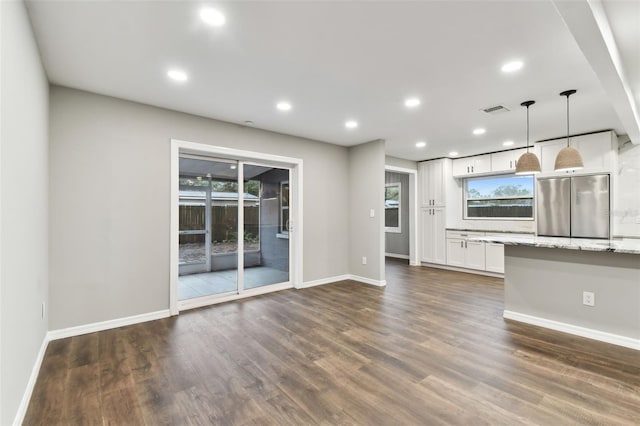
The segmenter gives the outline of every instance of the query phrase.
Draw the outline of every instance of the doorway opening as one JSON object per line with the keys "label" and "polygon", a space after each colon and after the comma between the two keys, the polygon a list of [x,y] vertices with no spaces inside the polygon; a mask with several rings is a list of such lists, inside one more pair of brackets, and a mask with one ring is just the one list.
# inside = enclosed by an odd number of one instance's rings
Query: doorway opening
{"label": "doorway opening", "polygon": [[385,166],[385,256],[400,259],[406,259],[410,265],[419,265],[417,251],[418,247],[417,240],[417,184],[417,170],[390,166]]}
{"label": "doorway opening", "polygon": [[301,248],[298,243],[299,227],[293,233],[293,225],[301,218],[300,211],[298,181],[301,177],[301,160],[177,141],[172,141],[173,160],[172,187],[172,263],[170,300],[172,315],[182,310],[292,287],[299,285]]}

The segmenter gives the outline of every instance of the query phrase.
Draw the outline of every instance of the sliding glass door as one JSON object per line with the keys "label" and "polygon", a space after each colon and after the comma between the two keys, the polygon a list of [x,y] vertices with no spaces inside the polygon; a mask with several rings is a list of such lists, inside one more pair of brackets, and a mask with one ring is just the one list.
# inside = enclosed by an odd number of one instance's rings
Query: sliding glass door
{"label": "sliding glass door", "polygon": [[229,159],[216,159],[191,155],[181,155],[179,161],[179,257],[178,302],[185,306],[203,305],[209,298],[213,304],[216,298],[228,298],[234,295],[257,293],[263,287],[290,283],[290,222],[289,218],[290,200],[289,191],[290,169]]}
{"label": "sliding glass door", "polygon": [[[258,201],[244,204],[244,233],[245,237],[243,274],[244,280],[244,289],[251,289],[289,281],[290,257],[289,234],[289,190],[290,170],[253,164],[245,164],[243,169],[245,191],[259,193]],[[260,191],[254,191],[258,186]]]}

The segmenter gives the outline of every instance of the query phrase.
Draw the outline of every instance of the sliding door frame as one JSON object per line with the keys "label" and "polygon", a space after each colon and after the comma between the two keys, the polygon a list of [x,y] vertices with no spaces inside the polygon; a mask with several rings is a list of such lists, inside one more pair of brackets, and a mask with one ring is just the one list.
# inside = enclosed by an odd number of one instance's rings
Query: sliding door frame
{"label": "sliding door frame", "polygon": [[[185,141],[171,138],[171,196],[170,233],[170,278],[169,301],[171,315],[177,315],[179,311],[178,300],[179,254],[179,158],[181,154],[189,154],[208,157],[232,159],[240,161],[239,170],[243,162],[280,167],[290,169],[290,202],[294,208],[290,210],[290,220],[293,225],[289,240],[290,254],[290,274],[288,283],[272,285],[248,290],[244,290],[236,294],[213,298],[209,302],[198,306],[233,300],[292,287],[297,288],[302,288],[303,256],[303,203],[303,159],[288,157]],[[243,243],[239,237],[238,249],[243,249]],[[243,211],[241,202],[238,209],[240,217]],[[239,255],[239,261],[243,260],[244,255]],[[239,283],[242,276],[238,275]],[[244,272],[240,268],[238,273]]]}

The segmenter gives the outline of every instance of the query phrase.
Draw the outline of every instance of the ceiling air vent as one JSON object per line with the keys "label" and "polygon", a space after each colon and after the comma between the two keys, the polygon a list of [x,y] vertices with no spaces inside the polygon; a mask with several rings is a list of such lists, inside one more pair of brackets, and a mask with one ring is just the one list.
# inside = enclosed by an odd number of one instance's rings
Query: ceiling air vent
{"label": "ceiling air vent", "polygon": [[494,106],[481,109],[486,113],[494,115],[497,114],[504,113],[509,111],[509,109],[502,105],[496,105],[498,106]]}

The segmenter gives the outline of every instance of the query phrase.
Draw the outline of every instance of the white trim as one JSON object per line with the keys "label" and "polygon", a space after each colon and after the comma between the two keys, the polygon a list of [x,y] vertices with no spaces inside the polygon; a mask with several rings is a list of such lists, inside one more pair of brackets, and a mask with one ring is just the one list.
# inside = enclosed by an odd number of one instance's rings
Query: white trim
{"label": "white trim", "polygon": [[160,319],[169,317],[171,314],[169,309],[136,315],[82,325],[49,331],[47,335],[49,341],[81,335],[116,328]]}
{"label": "white trim", "polygon": [[[217,157],[221,156],[253,164],[264,163],[270,166],[287,168],[291,170],[290,175],[290,214],[290,220],[294,226],[289,233],[295,235],[289,238],[290,252],[290,267],[293,271],[290,275],[291,285],[296,288],[302,285],[303,267],[303,159],[288,157],[191,142],[171,138],[171,180],[170,263],[170,311],[172,315],[177,315],[179,311],[177,296],[178,282],[178,263],[179,259],[178,244],[178,222],[179,156],[184,153],[197,155],[210,154]],[[246,297],[254,294],[247,293]]]}
{"label": "white trim", "polygon": [[179,309],[181,312],[186,310],[209,306],[215,305],[221,303],[238,300],[268,293],[295,288],[290,282],[264,286],[252,289],[245,290],[240,294],[235,292],[231,294],[206,296],[197,298],[184,300],[179,302]]}
{"label": "white trim", "polygon": [[503,318],[529,324],[554,330],[591,339],[608,343],[633,349],[640,350],[640,339],[636,339],[628,337],[583,327],[561,322],[519,313],[512,311],[505,310],[503,314]]}
{"label": "white trim", "polygon": [[503,278],[505,274],[481,270],[459,267],[442,264],[438,264],[423,262],[419,265],[413,265],[416,266],[422,266],[448,270],[459,272],[467,273],[486,276],[499,278]]}
{"label": "white trim", "polygon": [[20,425],[23,423],[32,395],[39,373],[49,341],[50,341],[48,332],[43,338],[40,349],[38,353],[32,369],[32,371],[19,406],[12,425]]}
{"label": "white trim", "polygon": [[386,286],[386,280],[376,280],[356,275],[350,274],[348,279],[371,285],[382,287]]}
{"label": "white trim", "polygon": [[342,281],[351,279],[349,274],[342,275],[325,278],[309,281],[303,283],[298,289],[308,288],[321,285],[330,284]]}
{"label": "white trim", "polygon": [[385,251],[385,257],[388,257],[402,259],[410,259],[410,257],[411,256],[402,254],[386,253]]}
{"label": "white trim", "polygon": [[410,194],[409,201],[409,237],[410,241],[409,248],[410,252],[409,256],[410,260],[410,265],[416,266],[420,265],[419,240],[420,233],[418,220],[419,216],[418,187],[418,182],[417,178],[418,170],[388,165],[385,165],[385,171],[404,173],[409,175],[409,186],[408,193]]}

